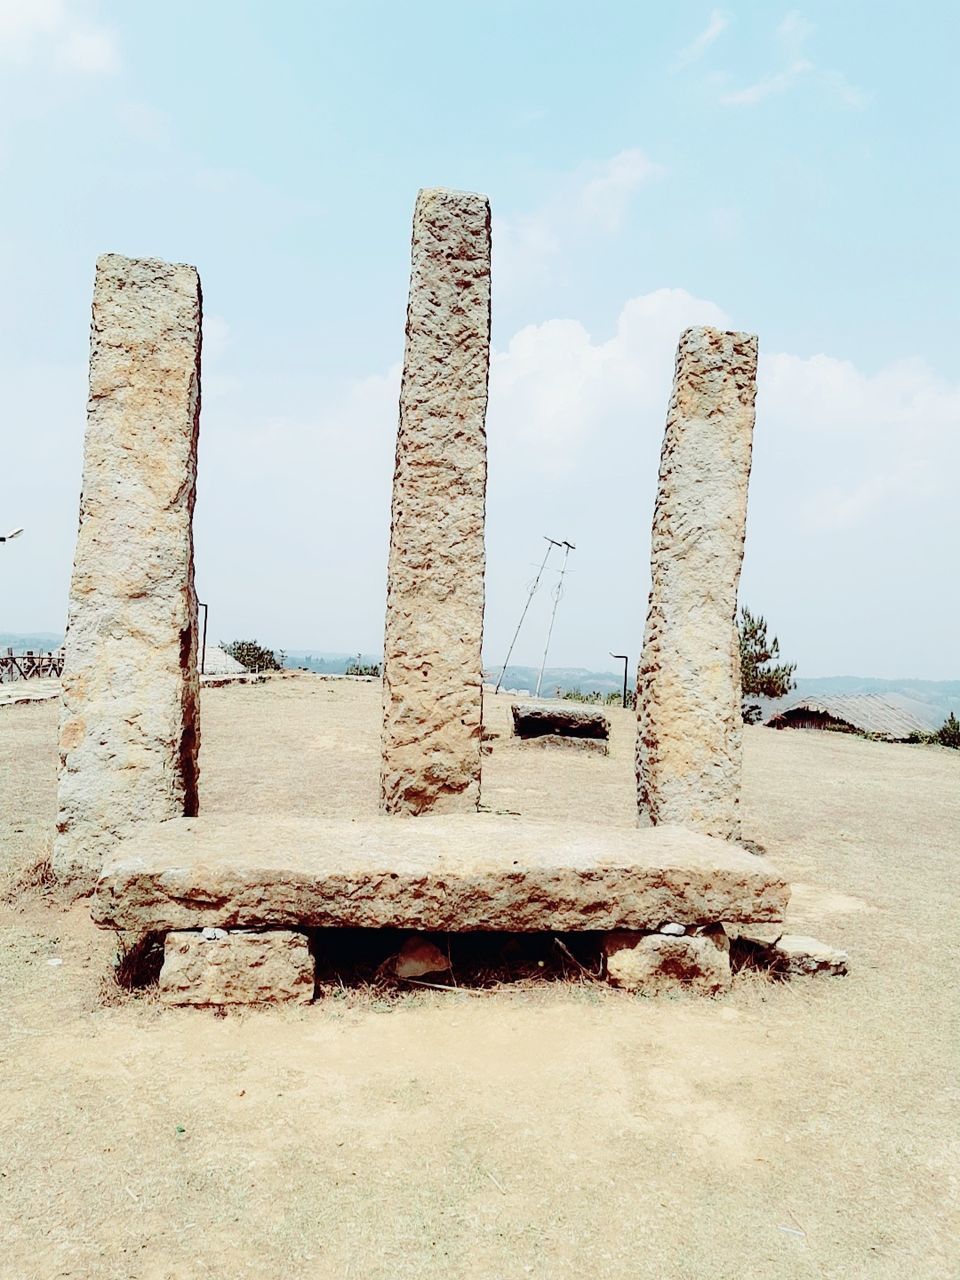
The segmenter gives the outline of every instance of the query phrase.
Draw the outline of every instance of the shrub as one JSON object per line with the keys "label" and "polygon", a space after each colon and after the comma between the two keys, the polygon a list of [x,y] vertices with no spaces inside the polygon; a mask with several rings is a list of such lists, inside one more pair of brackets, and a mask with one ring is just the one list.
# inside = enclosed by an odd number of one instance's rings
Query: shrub
{"label": "shrub", "polygon": [[345,667],[345,674],[353,676],[378,677],[381,675],[381,668],[379,663],[365,664],[362,661],[362,655],[358,654],[356,659]]}
{"label": "shrub", "polygon": [[282,666],[275,653],[262,646],[255,640],[236,640],[229,643],[221,643],[221,648],[238,662],[248,671],[280,670]]}
{"label": "shrub", "polygon": [[[559,699],[585,703],[609,706],[622,706],[622,694],[618,692],[609,692],[605,694],[598,691],[582,692],[579,688],[570,690],[562,690],[558,688],[556,692]],[[635,703],[635,695],[628,690],[628,706],[633,707]]]}

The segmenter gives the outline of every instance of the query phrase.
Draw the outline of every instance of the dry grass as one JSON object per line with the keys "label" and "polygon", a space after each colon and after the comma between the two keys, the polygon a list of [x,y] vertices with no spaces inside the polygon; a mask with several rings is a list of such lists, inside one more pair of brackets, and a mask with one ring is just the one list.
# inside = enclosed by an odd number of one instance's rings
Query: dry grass
{"label": "dry grass", "polygon": [[[960,755],[942,750],[753,729],[746,738],[745,830],[795,882],[791,926],[850,950],[849,978],[777,984],[743,971],[726,999],[634,999],[567,972],[567,982],[527,975],[515,986],[402,991],[331,970],[327,997],[313,1007],[211,1016],[126,997],[105,1007],[101,991],[117,950],[113,936],[92,930],[81,905],[66,911],[29,894],[0,909],[0,1060],[0,1164],[4,1242],[0,1276],[187,1280],[208,1275],[384,1278],[545,1277],[883,1280],[956,1274],[958,1155],[955,1139],[958,1019],[956,903],[960,877]],[[204,693],[203,797],[206,808],[329,813],[372,812],[376,803],[377,690],[373,686],[292,680]],[[485,804],[541,818],[621,824],[632,820],[630,717],[616,714],[609,760],[518,751],[502,736],[485,762]],[[52,817],[56,707],[24,706],[0,711],[0,860],[15,875],[43,860]],[[493,729],[507,730],[504,698],[490,709]],[[501,981],[489,954],[474,979]],[[455,956],[458,982],[471,970]]]}

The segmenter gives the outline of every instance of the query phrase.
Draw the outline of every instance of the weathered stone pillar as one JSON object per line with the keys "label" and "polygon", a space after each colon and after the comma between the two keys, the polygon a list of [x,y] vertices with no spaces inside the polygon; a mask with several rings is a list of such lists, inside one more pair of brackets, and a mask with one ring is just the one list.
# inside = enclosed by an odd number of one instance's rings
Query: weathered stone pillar
{"label": "weathered stone pillar", "polygon": [[757,338],[751,335],[699,327],[686,330],[681,336],[662,452],[652,535],[651,596],[638,678],[637,781],[641,821],[681,824],[729,839],[738,837],[742,747],[737,596],[743,552],[756,394]]}
{"label": "weathered stone pillar", "polygon": [[54,871],[82,891],[92,886],[108,849],[135,823],[198,813],[198,728],[197,619],[192,534],[200,402],[201,291],[196,268],[110,254],[97,261],[91,333],[90,384],[78,537],[71,585],[61,721],[57,828],[53,849]]}
{"label": "weathered stone pillar", "polygon": [[392,814],[476,811],[480,790],[486,457],[485,416],[487,397],[490,321],[490,212],[488,199],[479,195],[436,189],[420,191],[414,213],[411,275],[393,493],[385,637],[381,795],[381,809]]}

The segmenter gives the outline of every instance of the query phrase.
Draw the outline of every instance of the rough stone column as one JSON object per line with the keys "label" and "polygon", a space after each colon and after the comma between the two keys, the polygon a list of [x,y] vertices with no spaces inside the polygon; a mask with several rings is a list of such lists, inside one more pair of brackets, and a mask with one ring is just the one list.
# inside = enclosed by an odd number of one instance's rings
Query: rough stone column
{"label": "rough stone column", "polygon": [[106,852],[135,823],[198,813],[198,730],[197,617],[192,534],[200,402],[201,291],[196,268],[110,254],[97,261],[91,332],[90,382],[78,537],[71,585],[61,719],[57,829],[53,849],[54,871],[81,891],[93,886]]}
{"label": "rough stone column", "polygon": [[637,782],[641,821],[681,824],[729,839],[739,836],[742,736],[738,632],[736,623],[737,593],[743,553],[756,395],[757,341],[754,335],[696,327],[681,336],[662,452],[652,535],[651,596],[638,678]]}
{"label": "rough stone column", "polygon": [[420,191],[414,212],[411,274],[393,492],[385,638],[381,791],[381,809],[390,814],[476,811],[480,793],[482,694],[481,650],[484,600],[485,431],[490,335],[490,212],[488,199],[480,195],[436,189]]}

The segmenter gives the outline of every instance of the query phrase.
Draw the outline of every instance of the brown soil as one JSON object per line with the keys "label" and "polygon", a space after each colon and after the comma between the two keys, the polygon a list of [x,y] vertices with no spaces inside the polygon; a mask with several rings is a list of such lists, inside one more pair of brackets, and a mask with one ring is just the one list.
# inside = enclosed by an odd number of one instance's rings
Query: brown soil
{"label": "brown soil", "polygon": [[[936,1277],[957,1274],[957,917],[960,841],[960,754],[936,748],[887,746],[842,736],[756,729],[746,734],[745,831],[796,883],[791,923],[851,952],[850,977],[774,985],[743,974],[725,999],[636,998],[572,980],[472,993],[421,990],[387,1001],[371,987],[337,993],[312,1007],[227,1014],[162,1010],[149,996],[127,997],[106,980],[114,940],[91,928],[82,905],[65,911],[31,890],[0,909],[0,1219],[4,1223],[0,1276],[191,1280],[195,1277],[570,1278]],[[304,677],[203,693],[202,801],[207,811],[358,813],[376,809],[378,688]],[[531,817],[622,824],[632,820],[632,718],[615,710],[610,758],[525,751],[508,738],[507,699],[498,698],[487,717],[498,737],[484,765],[484,804]],[[45,856],[54,809],[55,704],[0,707],[0,862],[9,882]]]}

